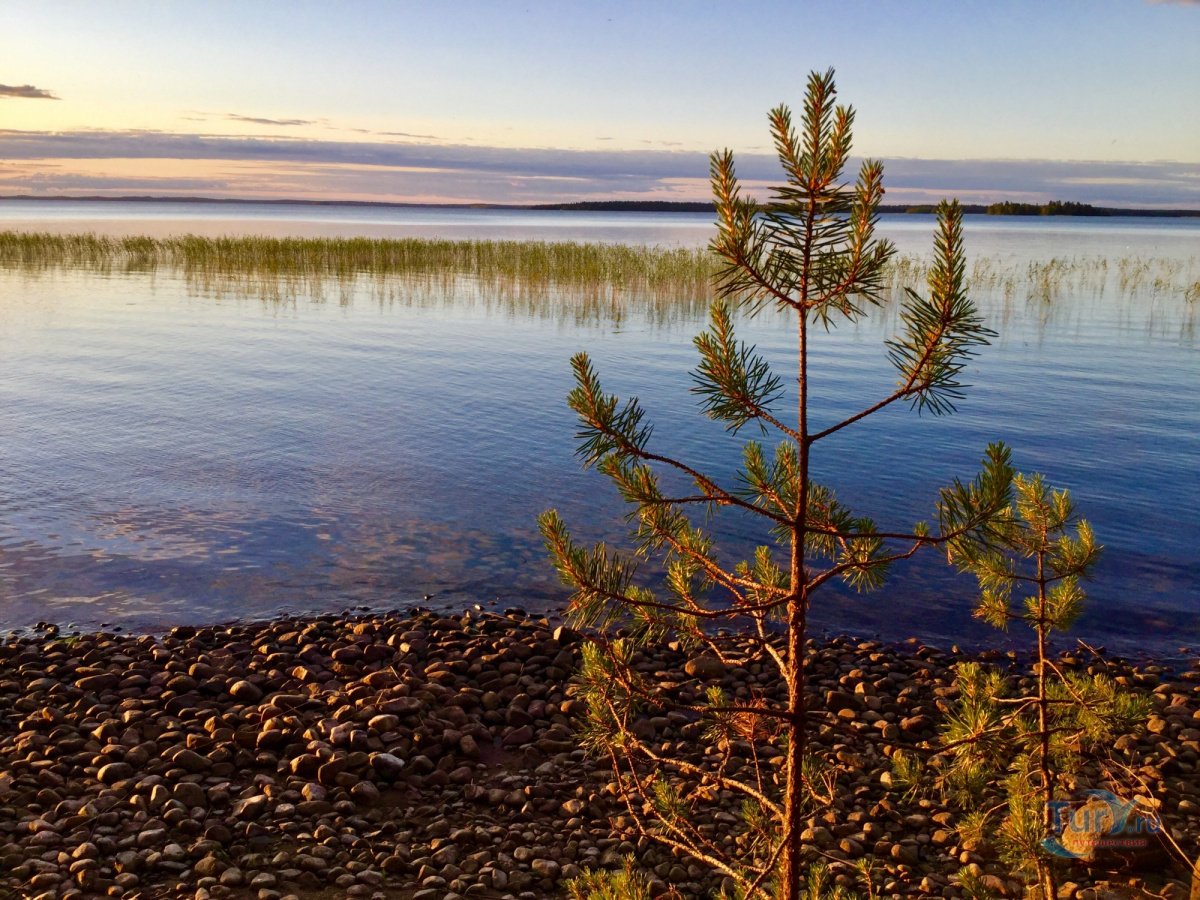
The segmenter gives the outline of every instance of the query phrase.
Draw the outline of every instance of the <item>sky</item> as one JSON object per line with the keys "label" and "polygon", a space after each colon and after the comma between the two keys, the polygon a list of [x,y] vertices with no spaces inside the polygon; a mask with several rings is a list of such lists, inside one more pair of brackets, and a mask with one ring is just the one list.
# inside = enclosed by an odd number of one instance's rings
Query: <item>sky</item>
{"label": "sky", "polygon": [[779,179],[767,127],[767,112],[780,102],[801,108],[808,72],[835,68],[840,101],[856,108],[854,154],[884,160],[888,203],[926,203],[953,196],[965,202],[1076,200],[1105,206],[1200,208],[1200,1],[1096,0],[946,0],[790,0],[730,3],[547,0],[543,2],[322,2],[253,0],[189,2],[28,0],[0,5],[0,196],[138,195],[515,204],[591,200],[706,200],[708,153],[729,146],[747,187],[758,193]]}

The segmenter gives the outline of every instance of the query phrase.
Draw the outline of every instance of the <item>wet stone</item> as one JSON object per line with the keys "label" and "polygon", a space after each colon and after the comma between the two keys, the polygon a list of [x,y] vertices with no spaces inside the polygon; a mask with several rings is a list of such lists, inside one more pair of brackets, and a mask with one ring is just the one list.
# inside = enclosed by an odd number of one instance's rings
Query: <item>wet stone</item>
{"label": "wet stone", "polygon": [[[13,724],[0,732],[0,897],[191,897],[281,899],[286,896],[530,898],[558,895],[564,881],[591,867],[618,868],[629,854],[662,894],[670,885],[685,900],[714,895],[723,881],[705,866],[638,837],[607,761],[585,754],[575,729],[587,713],[573,677],[582,637],[525,614],[508,618],[476,612],[469,617],[413,613],[325,616],[193,629],[165,635],[82,636],[70,645],[37,636],[0,642],[0,705]],[[960,814],[930,795],[911,796],[891,778],[891,757],[899,746],[933,740],[954,697],[954,656],[931,648],[834,639],[810,644],[812,750],[834,765],[835,802],[816,805],[803,826],[803,860],[827,859],[844,876],[852,863],[874,856],[879,895],[959,897],[957,872],[966,866],[1007,897],[1021,893],[987,842],[969,848],[956,831]],[[676,644],[640,648],[638,666],[650,683],[680,697],[680,709],[651,710],[632,725],[661,751],[753,781],[755,756],[741,733],[721,744],[693,709],[714,681],[740,702],[780,698],[771,663],[739,661],[753,648],[737,636],[720,637],[727,663]],[[1109,671],[1154,700],[1153,731],[1119,736],[1113,743],[1146,785],[1182,845],[1195,846],[1200,826],[1200,673],[1147,672],[1078,652],[1079,666]],[[734,855],[744,852],[738,793],[692,783],[686,793],[699,833]],[[764,742],[756,747],[767,784],[782,770],[780,750]],[[1073,876],[1080,896],[1109,890],[1086,873]],[[1084,768],[1079,783],[1093,787],[1098,772]],[[1006,667],[1014,662],[1002,653],[991,661]]]}

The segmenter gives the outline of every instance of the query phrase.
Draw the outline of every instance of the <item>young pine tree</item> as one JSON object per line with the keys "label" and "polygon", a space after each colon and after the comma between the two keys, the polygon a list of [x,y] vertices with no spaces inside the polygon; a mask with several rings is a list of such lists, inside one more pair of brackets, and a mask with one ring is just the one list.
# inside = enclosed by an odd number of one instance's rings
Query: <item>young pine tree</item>
{"label": "young pine tree", "polygon": [[[811,604],[822,586],[838,578],[862,590],[878,588],[893,561],[982,530],[1008,503],[1012,473],[1006,448],[991,445],[977,478],[942,489],[933,524],[888,531],[845,506],[830,487],[810,480],[813,460],[827,438],[895,403],[936,414],[953,411],[965,362],[990,335],[965,292],[960,213],[957,203],[940,206],[927,297],[908,291],[901,315],[903,329],[886,347],[899,375],[894,389],[841,421],[817,421],[810,413],[810,394],[821,382],[810,369],[810,342],[882,301],[891,244],[874,236],[882,190],[882,165],[865,161],[852,188],[841,181],[851,145],[852,109],[835,105],[833,74],[811,74],[799,130],[783,105],[770,113],[770,128],[785,181],[762,206],[742,196],[729,150],[710,159],[719,230],[711,248],[723,261],[709,328],[694,340],[700,357],[693,388],[705,413],[735,433],[752,424],[771,437],[774,446],[748,440],[736,483],[725,486],[691,463],[659,453],[639,402],[606,394],[586,354],[572,359],[576,383],[568,402],[581,421],[579,455],[611,479],[633,509],[630,516],[640,555],[662,554],[666,574],[662,591],[637,584],[635,561],[601,546],[577,546],[553,509],[539,519],[544,539],[564,581],[574,588],[569,608],[575,625],[589,633],[581,680],[589,711],[585,740],[613,763],[630,814],[644,833],[732,878],[740,897],[798,899],[803,886],[802,821],[827,785],[809,746],[815,716],[806,689],[806,642]],[[701,683],[672,694],[639,671],[641,645],[666,639],[702,649],[729,665],[766,665],[776,676],[771,689],[747,701],[731,699],[720,685],[719,667],[688,669]],[[735,308],[754,313],[768,306],[789,314],[796,332],[795,392],[787,412],[785,381],[733,333]],[[672,708],[702,718],[718,751],[697,761],[666,750],[637,721]],[[709,528],[732,508],[760,523],[764,541],[750,558],[732,567],[721,566]],[[733,792],[745,798],[741,823],[720,825],[720,835],[698,825],[696,804],[718,792]],[[692,486],[679,492],[659,482],[664,471]],[[720,641],[717,627],[734,631],[742,640]],[[741,852],[728,853],[728,833],[735,833]]]}
{"label": "young pine tree", "polygon": [[1048,652],[1051,634],[1068,630],[1081,612],[1084,594],[1079,582],[1089,574],[1101,551],[1086,520],[1078,519],[1067,491],[1051,491],[1040,476],[1016,476],[1014,502],[994,524],[987,544],[964,538],[951,543],[951,551],[961,568],[976,575],[982,593],[975,615],[1001,630],[1018,621],[1034,632],[1034,685],[1032,691],[1014,696],[1007,679],[972,662],[958,666],[959,705],[944,729],[953,762],[946,772],[947,782],[970,804],[978,801],[982,788],[999,784],[1004,800],[1002,811],[991,823],[981,813],[968,818],[968,830],[990,831],[1003,856],[1015,870],[1036,882],[1041,898],[1058,897],[1054,858],[1043,845],[1056,834],[1053,801],[1062,800],[1061,778],[1075,771],[1085,759],[1143,720],[1148,710],[1141,701],[1120,692],[1112,680],[1062,670]]}

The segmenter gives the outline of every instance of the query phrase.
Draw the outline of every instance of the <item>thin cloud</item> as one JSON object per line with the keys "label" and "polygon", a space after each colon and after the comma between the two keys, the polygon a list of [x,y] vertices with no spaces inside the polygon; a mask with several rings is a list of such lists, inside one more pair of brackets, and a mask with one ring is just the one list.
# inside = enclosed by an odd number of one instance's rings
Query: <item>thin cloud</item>
{"label": "thin cloud", "polygon": [[382,136],[400,137],[419,140],[433,140],[438,141],[443,140],[436,136],[430,135],[391,131],[379,131],[375,132],[367,132]]}
{"label": "thin cloud", "polygon": [[303,126],[315,124],[315,120],[295,119],[279,119],[249,116],[233,113],[226,113],[225,118],[230,120],[262,125],[287,127],[294,126]]}
{"label": "thin cloud", "polygon": [[0,98],[5,97],[28,99],[40,99],[59,100],[60,98],[50,91],[30,85],[15,86],[0,84]]}
{"label": "thin cloud", "polygon": [[405,138],[413,140],[444,141],[440,136],[396,131],[382,131],[361,127],[343,126],[325,123],[322,125],[326,130],[344,133],[352,133],[376,136]]}
{"label": "thin cloud", "polygon": [[19,177],[17,184],[21,193],[38,194],[50,194],[62,192],[86,193],[100,195],[107,193],[135,194],[145,196],[168,194],[192,194],[217,195],[238,189],[239,185],[227,179],[174,177],[153,177],[133,178],[121,176],[103,176],[69,173],[19,173],[19,176],[0,175],[0,179]]}

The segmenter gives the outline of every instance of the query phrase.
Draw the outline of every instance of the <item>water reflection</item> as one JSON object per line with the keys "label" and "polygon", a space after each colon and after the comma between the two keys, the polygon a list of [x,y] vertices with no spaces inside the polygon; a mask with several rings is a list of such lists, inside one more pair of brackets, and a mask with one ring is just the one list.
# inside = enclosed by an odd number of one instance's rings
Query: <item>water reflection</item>
{"label": "water reflection", "polygon": [[[582,324],[619,324],[630,315],[646,316],[659,325],[701,319],[712,299],[717,262],[700,248],[556,242],[331,239],[287,240],[250,236],[216,239],[190,235],[163,238],[0,232],[0,268],[27,276],[82,272],[105,276],[181,277],[195,296],[256,299],[274,305],[315,302],[461,306]],[[974,297],[1002,324],[1012,317],[1015,303],[1047,326],[1057,317],[1082,314],[1081,301],[1116,297],[1118,310],[1135,309],[1150,321],[1172,319],[1181,323],[1181,337],[1191,332],[1200,298],[1200,256],[1158,255],[1016,257],[978,252],[971,259],[968,286]],[[889,268],[877,320],[894,326],[897,308],[908,290],[924,292],[929,260],[911,252],[897,256]]]}
{"label": "water reflection", "polygon": [[[642,396],[665,449],[701,461],[728,478],[737,462],[736,449],[717,425],[697,421],[687,373],[708,300],[705,290],[644,289],[490,274],[274,276],[161,266],[136,272],[40,265],[0,271],[0,427],[4,436],[0,483],[0,621],[13,625],[45,619],[142,627],[361,606],[498,604],[550,609],[564,598],[533,531],[535,515],[556,504],[586,539],[620,539],[622,507],[594,474],[580,473],[572,455],[575,424],[562,399],[569,387],[568,357],[579,348],[591,352],[609,390]],[[960,414],[942,422],[897,411],[831,445],[817,477],[835,482],[844,501],[893,525],[928,516],[934,486],[972,471],[985,442],[999,437],[1016,446],[1018,465],[1070,488],[1107,549],[1081,633],[1109,646],[1174,648],[1200,634],[1193,534],[1200,531],[1194,304],[1179,287],[1198,272],[1195,260],[1162,257],[1162,265],[1010,260],[995,252],[973,260],[974,292],[1000,339],[981,356]],[[902,637],[914,632],[953,641],[981,633],[970,619],[972,587],[930,558],[907,565],[879,595],[840,594],[817,615],[821,627]],[[896,328],[897,294],[923,280],[921,261],[896,268],[891,300],[871,316],[822,340],[816,350],[813,415],[830,419],[885,391],[894,379],[880,344]],[[791,329],[767,312],[741,328],[781,370],[792,356]],[[756,538],[731,524],[733,552],[747,553]]]}

